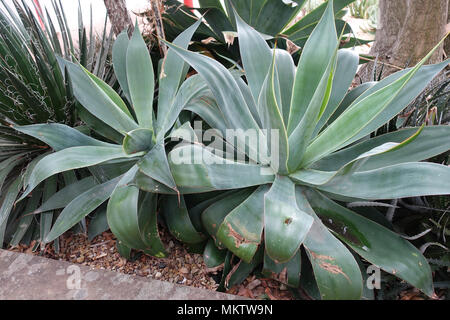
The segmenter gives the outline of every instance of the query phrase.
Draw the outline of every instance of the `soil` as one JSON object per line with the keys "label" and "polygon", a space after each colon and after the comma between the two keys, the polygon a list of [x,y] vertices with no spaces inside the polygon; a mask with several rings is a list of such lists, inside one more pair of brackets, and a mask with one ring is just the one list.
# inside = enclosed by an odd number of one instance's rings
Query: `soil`
{"label": "soil", "polygon": [[[108,270],[166,281],[183,285],[212,290],[216,290],[219,286],[220,276],[216,271],[209,270],[204,263],[202,255],[190,253],[184,245],[173,238],[162,229],[161,238],[166,246],[168,253],[167,258],[158,258],[135,252],[130,262],[120,256],[117,250],[115,237],[109,230],[89,241],[87,236],[80,234],[73,234],[69,232],[60,237],[60,247],[59,252],[55,252],[53,244],[47,244],[42,251],[38,250],[33,251],[34,241],[28,246],[22,245],[9,249],[12,251],[40,255],[47,258],[85,265],[98,269]],[[270,279],[258,279],[252,274],[240,285],[230,288],[226,293],[257,299],[284,300],[293,300],[294,298],[284,285]]]}

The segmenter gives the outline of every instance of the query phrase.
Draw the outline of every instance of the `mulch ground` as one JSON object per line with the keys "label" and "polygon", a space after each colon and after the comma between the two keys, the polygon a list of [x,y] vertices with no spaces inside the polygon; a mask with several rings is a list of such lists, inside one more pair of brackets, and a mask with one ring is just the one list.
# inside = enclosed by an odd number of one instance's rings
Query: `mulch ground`
{"label": "mulch ground", "polygon": [[[139,253],[133,261],[128,261],[120,256],[117,250],[115,236],[110,232],[105,232],[89,241],[86,235],[67,233],[60,238],[60,251],[56,253],[52,244],[46,245],[43,251],[37,250],[33,252],[34,242],[27,246],[22,245],[9,249],[12,251],[44,256],[48,258],[80,264],[99,269],[108,270],[166,281],[177,284],[212,290],[216,290],[219,285],[220,275],[208,269],[204,263],[202,255],[189,253],[186,247],[162,230],[161,236],[169,255],[165,258],[157,258]],[[293,296],[284,285],[269,279],[258,279],[254,276],[249,276],[242,284],[229,289],[226,293],[257,299],[284,300],[294,300]]]}

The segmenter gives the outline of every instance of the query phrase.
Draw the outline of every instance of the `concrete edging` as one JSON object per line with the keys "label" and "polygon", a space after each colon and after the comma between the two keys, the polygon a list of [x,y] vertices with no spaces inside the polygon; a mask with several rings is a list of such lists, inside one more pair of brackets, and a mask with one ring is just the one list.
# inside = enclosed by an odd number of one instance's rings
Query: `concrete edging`
{"label": "concrete edging", "polygon": [[174,284],[164,281],[124,274],[112,271],[95,269],[85,266],[62,261],[54,260],[32,255],[8,251],[0,249],[0,300],[248,300],[243,297],[202,289]]}

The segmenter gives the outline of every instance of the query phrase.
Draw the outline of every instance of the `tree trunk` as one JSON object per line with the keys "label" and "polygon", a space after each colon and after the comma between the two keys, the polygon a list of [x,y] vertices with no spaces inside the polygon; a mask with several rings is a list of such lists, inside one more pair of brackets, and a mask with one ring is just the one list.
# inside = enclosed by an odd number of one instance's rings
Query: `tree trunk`
{"label": "tree trunk", "polygon": [[[450,58],[450,37],[449,35],[445,41],[444,51],[445,51],[447,59],[448,58]],[[450,2],[448,8],[448,12],[447,25],[446,32],[450,32]]]}
{"label": "tree trunk", "polygon": [[[376,40],[369,54],[378,58],[377,72],[381,69],[380,63],[384,63],[382,78],[383,78],[403,68],[413,66],[418,62],[445,36],[445,32],[447,21],[449,0],[379,0],[379,8],[380,12],[376,36]],[[374,70],[374,63],[372,62],[362,67],[359,73],[360,77],[363,82],[373,80]],[[443,60],[443,45],[431,58],[428,63],[436,63]]]}
{"label": "tree trunk", "polygon": [[133,24],[130,17],[124,0],[104,0],[105,5],[107,9],[107,13],[112,26],[114,32],[116,36],[122,32],[123,30],[128,29],[128,33],[131,34],[133,30]]}

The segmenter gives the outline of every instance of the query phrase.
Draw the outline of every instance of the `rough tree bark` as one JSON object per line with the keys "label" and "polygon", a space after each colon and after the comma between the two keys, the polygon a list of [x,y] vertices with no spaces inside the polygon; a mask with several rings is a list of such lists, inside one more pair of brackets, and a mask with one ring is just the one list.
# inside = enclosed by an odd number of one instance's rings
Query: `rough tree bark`
{"label": "rough tree bark", "polygon": [[[378,26],[376,34],[376,40],[371,50],[370,55],[378,57],[378,61],[385,63],[382,77],[386,77],[402,68],[415,65],[419,61],[445,36],[448,12],[449,0],[379,0],[379,13]],[[360,78],[364,82],[373,80],[373,71],[374,63],[369,63],[362,67],[359,73]],[[428,63],[436,63],[442,61],[443,57],[443,45],[432,57]],[[392,67],[396,66],[400,68]]]}
{"label": "rough tree bark", "polygon": [[116,36],[124,30],[128,28],[129,35],[131,34],[134,28],[124,0],[104,0],[105,5],[107,9],[107,13],[112,26],[114,32]]}

